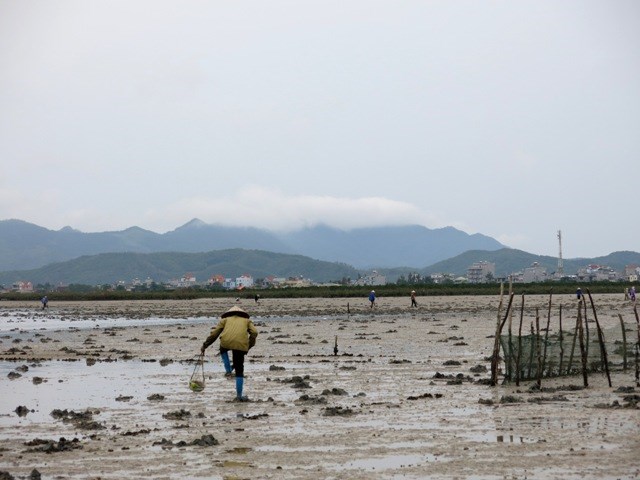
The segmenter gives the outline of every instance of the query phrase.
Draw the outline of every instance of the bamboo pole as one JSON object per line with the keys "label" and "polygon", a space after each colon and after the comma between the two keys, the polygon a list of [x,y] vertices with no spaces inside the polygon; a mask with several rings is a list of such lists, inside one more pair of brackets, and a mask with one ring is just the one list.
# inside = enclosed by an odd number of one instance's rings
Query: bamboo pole
{"label": "bamboo pole", "polygon": [[[513,381],[513,371],[514,363],[513,354],[512,331],[513,309],[510,310],[508,325],[508,357],[509,359],[507,371],[507,377],[509,381]],[[511,296],[513,293],[512,283],[512,279],[513,278],[509,277],[509,295]]]}
{"label": "bamboo pole", "polygon": [[640,320],[635,302],[634,303],[634,311],[635,317],[637,324],[637,335],[638,337],[635,349],[635,372],[636,386],[640,388],[640,363],[639,359],[640,355]]}
{"label": "bamboo pole", "polygon": [[539,390],[541,386],[542,368],[542,360],[540,340],[540,323],[539,312],[536,308],[536,344],[537,366],[537,386]]}
{"label": "bamboo pole", "polygon": [[499,357],[500,344],[499,340],[503,327],[507,320],[511,308],[514,294],[510,294],[509,300],[506,313],[504,318],[498,326],[496,334],[496,341],[493,354],[492,361],[491,370],[492,374],[491,385],[493,386],[497,385],[497,372]]}
{"label": "bamboo pole", "polygon": [[596,309],[589,289],[587,289],[587,293],[589,297],[596,325],[602,360],[603,360],[605,372],[607,377],[609,387],[612,387],[611,379],[610,374],[608,362],[608,357],[606,349],[604,334],[598,320]]}
{"label": "bamboo pole", "polygon": [[546,329],[544,341],[544,349],[541,368],[544,370],[546,362],[548,337],[549,332],[551,315],[552,297],[552,293],[553,289],[550,289],[549,298]]}
{"label": "bamboo pole", "polygon": [[584,295],[582,295],[582,299],[581,300],[583,305],[584,313],[583,317],[584,319],[585,341],[586,340],[585,346],[586,356],[588,361],[590,342],[590,333],[588,325],[587,310],[586,300]]}
{"label": "bamboo pole", "polygon": [[523,292],[522,299],[520,315],[519,323],[518,338],[518,348],[516,362],[516,386],[519,386],[521,374],[520,363],[521,359],[522,343],[522,328],[524,307],[525,301],[525,296]]}
{"label": "bamboo pole", "polygon": [[[531,379],[532,375],[532,367],[534,355],[534,349],[535,345],[534,340],[535,335],[534,326],[534,322],[532,321],[530,325],[531,336],[531,340],[530,351],[528,368],[527,379]],[[536,318],[537,316],[537,309],[536,311]]]}
{"label": "bamboo pole", "polygon": [[625,327],[623,319],[621,314],[618,314],[618,315],[620,322],[623,341],[622,349],[623,363],[623,371],[626,371],[628,367],[627,362],[627,343]]}
{"label": "bamboo pole", "polygon": [[[569,365],[567,370],[567,374],[570,374],[575,350],[576,343],[578,335],[579,327],[578,323],[578,319],[577,317],[574,332],[571,351],[569,361]],[[580,310],[580,306],[578,309],[578,314]]]}
{"label": "bamboo pole", "polygon": [[588,387],[587,362],[587,352],[585,346],[585,338],[583,325],[582,320],[582,312],[579,305],[578,315],[579,337],[579,343],[581,355],[581,359],[583,380],[584,386]]}
{"label": "bamboo pole", "polygon": [[562,370],[564,353],[563,337],[562,322],[562,305],[560,305],[559,308],[559,344],[560,350],[559,359],[558,374],[561,374]]}
{"label": "bamboo pole", "polygon": [[500,286],[500,297],[498,308],[496,320],[496,333],[494,339],[494,345],[491,360],[491,379],[492,385],[495,385],[494,380],[494,367],[495,369],[495,380],[497,383],[497,360],[495,360],[496,354],[499,354],[500,344],[499,332],[500,328],[502,308],[503,308],[504,296],[504,285],[501,281]]}
{"label": "bamboo pole", "polygon": [[640,343],[636,343],[636,387],[640,387]]}

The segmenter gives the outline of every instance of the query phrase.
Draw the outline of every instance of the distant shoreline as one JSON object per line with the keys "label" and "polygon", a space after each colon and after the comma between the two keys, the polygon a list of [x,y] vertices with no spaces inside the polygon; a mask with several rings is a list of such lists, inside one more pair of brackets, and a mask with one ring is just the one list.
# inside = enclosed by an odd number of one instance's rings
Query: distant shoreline
{"label": "distant shoreline", "polygon": [[[465,296],[500,295],[500,283],[484,283],[480,284],[397,284],[357,286],[321,286],[292,288],[225,290],[189,289],[148,291],[93,290],[89,291],[41,291],[24,293],[12,292],[0,293],[0,301],[38,301],[45,293],[51,301],[111,301],[166,300],[225,299],[239,299],[252,302],[257,294],[260,299],[293,298],[349,298],[353,299],[366,298],[371,290],[375,290],[378,297],[409,297],[411,290],[415,290],[418,296]],[[629,282],[595,282],[591,283],[571,282],[546,282],[542,283],[518,283],[511,285],[516,295],[528,294],[537,295],[574,295],[578,286],[586,293],[588,288],[592,294],[620,294],[624,299],[624,291],[629,287]],[[503,284],[504,293],[508,293],[509,285]]]}

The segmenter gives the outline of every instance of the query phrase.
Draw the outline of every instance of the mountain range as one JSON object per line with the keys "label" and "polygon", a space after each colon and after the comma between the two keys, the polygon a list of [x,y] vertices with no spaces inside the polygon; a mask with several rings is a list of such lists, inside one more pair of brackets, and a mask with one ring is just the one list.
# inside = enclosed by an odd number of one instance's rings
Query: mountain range
{"label": "mountain range", "polygon": [[171,252],[197,253],[229,249],[258,250],[304,256],[323,261],[345,263],[357,268],[405,267],[422,268],[470,250],[496,250],[505,247],[493,238],[479,234],[470,235],[452,227],[432,229],[421,226],[379,227],[363,228],[346,231],[324,226],[320,226],[282,233],[247,227],[232,227],[213,225],[195,219],[180,227],[161,235],[135,226],[122,231],[86,233],[68,227],[55,231],[19,220],[0,220],[0,271],[33,269],[52,263],[74,259],[84,255],[94,255],[104,253],[148,253]]}
{"label": "mountain range", "polygon": [[[111,284],[121,280],[130,281],[135,278],[144,279],[149,277],[157,282],[164,282],[184,276],[187,272],[193,274],[200,283],[217,274],[221,274],[231,279],[247,273],[256,278],[301,276],[319,282],[335,282],[347,277],[355,280],[362,271],[344,263],[326,262],[299,255],[282,254],[256,250],[232,249],[200,253],[106,253],[86,256],[29,270],[0,272],[0,284],[9,285],[19,280],[29,280],[35,285],[40,284],[77,283],[90,285]],[[551,272],[555,271],[557,260],[553,257],[538,256],[519,250],[504,248],[496,251],[472,250],[422,269],[402,268],[380,268],[379,272],[385,275],[388,282],[395,282],[402,274],[406,278],[409,273],[418,273],[424,277],[434,273],[449,273],[457,276],[465,274],[468,267],[475,262],[483,260],[496,263],[496,277],[505,277],[509,274],[525,268],[536,262]],[[625,265],[640,264],[640,252],[615,252],[607,256],[590,259],[573,259],[564,261],[565,273],[571,274],[588,264],[596,263],[609,266],[620,272]]]}
{"label": "mountain range", "polygon": [[[375,268],[393,282],[400,276],[413,272],[426,276],[435,273],[465,274],[468,267],[479,260],[496,263],[496,277],[503,277],[537,263],[551,273],[557,269],[557,258],[537,255],[503,246],[495,240],[482,235],[470,235],[450,227],[434,230],[419,226],[370,228],[345,231],[324,227],[310,228],[286,234],[276,234],[258,229],[213,226],[194,220],[170,232],[159,234],[136,227],[117,232],[85,233],[67,227],[55,232],[17,219],[0,221],[0,284],[10,284],[19,280],[29,280],[34,283],[75,283],[98,284],[149,277],[160,282],[182,277],[187,272],[194,274],[200,282],[217,273],[232,278],[248,273],[256,278],[301,276],[320,282],[338,281],[345,277],[356,279],[360,273]],[[588,264],[606,265],[619,272],[627,265],[640,263],[640,253],[624,251],[595,258],[564,259],[564,274],[573,274]]]}

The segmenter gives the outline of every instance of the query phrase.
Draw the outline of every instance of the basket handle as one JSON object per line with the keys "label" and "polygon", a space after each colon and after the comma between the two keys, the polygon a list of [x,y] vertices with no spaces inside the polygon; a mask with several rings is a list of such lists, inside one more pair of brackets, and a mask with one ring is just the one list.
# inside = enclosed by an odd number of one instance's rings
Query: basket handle
{"label": "basket handle", "polygon": [[204,362],[204,353],[200,353],[202,354],[196,356],[196,360],[193,372],[192,373],[191,378],[195,377],[198,369],[200,367],[202,371],[202,377],[204,381],[204,370],[203,366]]}

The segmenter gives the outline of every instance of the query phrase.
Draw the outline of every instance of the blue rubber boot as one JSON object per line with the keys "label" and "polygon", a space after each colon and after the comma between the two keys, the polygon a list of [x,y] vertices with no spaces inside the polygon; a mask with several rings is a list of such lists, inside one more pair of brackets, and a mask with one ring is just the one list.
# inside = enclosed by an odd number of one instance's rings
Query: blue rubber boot
{"label": "blue rubber boot", "polygon": [[244,378],[242,377],[237,377],[235,378],[236,382],[236,391],[237,395],[236,397],[236,401],[248,401],[248,398],[242,395]]}
{"label": "blue rubber boot", "polygon": [[230,362],[229,355],[228,357],[228,352],[224,352],[220,354],[224,365],[225,371],[225,375],[229,378],[232,374],[232,368]]}

